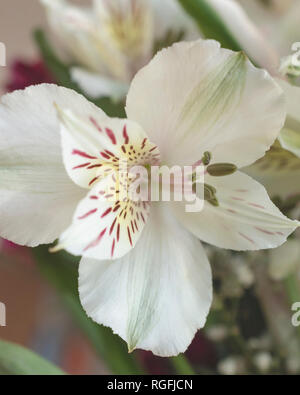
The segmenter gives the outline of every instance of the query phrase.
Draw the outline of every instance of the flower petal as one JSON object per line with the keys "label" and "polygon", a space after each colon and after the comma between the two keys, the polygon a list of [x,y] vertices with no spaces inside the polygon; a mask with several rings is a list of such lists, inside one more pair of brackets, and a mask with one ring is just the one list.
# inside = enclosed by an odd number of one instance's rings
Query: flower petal
{"label": "flower petal", "polygon": [[86,94],[93,98],[106,97],[110,97],[117,101],[121,101],[125,97],[127,93],[129,88],[129,84],[122,83],[107,77],[101,76],[98,74],[89,72],[83,69],[77,67],[71,69],[72,78],[80,87]]}
{"label": "flower petal", "polygon": [[282,146],[282,147],[296,155],[299,159],[300,155],[300,87],[290,85],[289,83],[283,80],[278,79],[277,81],[283,90],[286,96],[287,106],[287,116],[286,121],[284,127],[279,136],[279,140]]}
{"label": "flower petal", "polygon": [[240,45],[245,51],[256,63],[265,68],[272,73],[278,74],[279,56],[275,48],[271,44],[268,39],[252,22],[243,9],[236,1],[230,0],[210,0],[211,5],[220,16],[228,28]]}
{"label": "flower petal", "polygon": [[284,123],[285,117],[284,98],[281,90],[266,72],[255,68],[242,53],[236,53],[221,48],[217,42],[210,40],[201,40],[191,43],[180,43],[160,52],[150,63],[135,76],[127,98],[127,109],[128,118],[134,120],[140,124],[152,140],[158,144],[166,164],[190,165],[201,159],[204,151],[211,151],[215,162],[226,162],[233,163],[240,167],[251,163],[263,155],[276,138]]}
{"label": "flower petal", "polygon": [[91,188],[100,177],[99,172],[103,173],[104,169],[119,171],[121,162],[128,167],[137,164],[151,164],[151,158],[154,162],[159,160],[159,154],[156,146],[150,142],[141,127],[134,122],[125,119],[109,118],[101,109],[94,107],[94,111],[90,112],[78,111],[75,113],[67,108],[57,107],[61,128],[63,155],[66,170],[73,181],[84,188]]}
{"label": "flower petal", "polygon": [[186,350],[197,330],[205,324],[212,298],[211,270],[205,253],[201,245],[197,240],[178,225],[174,218],[164,211],[162,212],[156,208],[152,214],[136,247],[125,257],[115,262],[83,259],[80,264],[79,289],[82,304],[87,313],[94,321],[109,326],[127,342],[130,351],[136,348],[151,350],[154,354],[162,356],[170,356],[175,355]]}
{"label": "flower petal", "polygon": [[300,159],[289,151],[281,147],[281,146],[277,140],[268,152],[267,152],[265,156],[249,167],[243,169],[243,171],[264,185],[271,197],[279,196],[285,198],[291,195],[299,193],[299,183],[294,181],[300,179]]}
{"label": "flower petal", "polygon": [[150,207],[149,203],[143,202],[135,202],[128,200],[124,201],[120,199],[120,194],[117,190],[115,174],[111,173],[101,181],[97,183],[84,199],[80,202],[75,212],[71,226],[61,235],[58,246],[53,249],[65,249],[73,255],[79,255],[96,259],[116,259],[121,257],[133,248],[138,240],[144,227],[149,215]]}
{"label": "flower petal", "polygon": [[174,212],[185,227],[202,240],[208,243],[224,248],[235,250],[254,250],[278,247],[280,245],[284,243],[288,235],[292,233],[299,225],[298,221],[293,221],[284,216],[269,198],[266,191],[263,186],[248,176],[240,172],[236,172],[235,174],[224,177],[216,177],[206,176],[205,182],[215,187],[217,191],[216,196],[220,205],[216,207],[206,202],[204,208],[201,212],[192,214],[184,212],[184,206],[175,207]]}
{"label": "flower petal", "polygon": [[0,107],[0,144],[1,148],[0,163],[0,232],[1,236],[16,243],[34,246],[43,243],[49,243],[56,239],[70,222],[77,204],[83,196],[82,190],[75,185],[69,178],[65,170],[62,159],[59,129],[56,112],[53,105],[54,101],[59,105],[68,104],[70,109],[91,111],[92,106],[85,98],[68,89],[62,88],[52,85],[43,84],[9,94],[2,97]]}
{"label": "flower petal", "polygon": [[102,36],[102,31],[99,27],[99,22],[95,13],[91,8],[82,6],[76,6],[67,0],[40,0],[46,8],[48,16],[49,23],[52,29],[59,38],[73,61],[81,65],[94,72],[116,77],[114,78],[126,79],[128,74],[123,60],[118,53],[108,46],[106,40]]}

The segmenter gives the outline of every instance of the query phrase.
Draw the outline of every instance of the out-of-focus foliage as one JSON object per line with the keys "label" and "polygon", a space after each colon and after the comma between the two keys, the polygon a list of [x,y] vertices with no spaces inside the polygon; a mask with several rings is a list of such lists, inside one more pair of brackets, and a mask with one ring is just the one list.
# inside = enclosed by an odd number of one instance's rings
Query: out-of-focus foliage
{"label": "out-of-focus foliage", "polygon": [[65,373],[55,366],[49,362],[32,352],[20,346],[10,342],[0,341],[0,375],[64,375]]}

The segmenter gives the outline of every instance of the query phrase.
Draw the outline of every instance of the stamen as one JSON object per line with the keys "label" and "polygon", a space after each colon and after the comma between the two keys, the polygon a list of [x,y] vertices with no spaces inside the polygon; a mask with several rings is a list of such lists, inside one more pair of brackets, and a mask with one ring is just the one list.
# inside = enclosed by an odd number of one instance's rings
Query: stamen
{"label": "stamen", "polygon": [[203,165],[207,166],[207,164],[208,166],[211,160],[212,156],[213,155],[209,152],[208,151],[204,152],[202,159],[202,161]]}
{"label": "stamen", "polygon": [[207,168],[207,172],[212,176],[220,177],[230,175],[234,173],[237,169],[236,165],[229,163],[217,163],[215,164],[209,165]]}

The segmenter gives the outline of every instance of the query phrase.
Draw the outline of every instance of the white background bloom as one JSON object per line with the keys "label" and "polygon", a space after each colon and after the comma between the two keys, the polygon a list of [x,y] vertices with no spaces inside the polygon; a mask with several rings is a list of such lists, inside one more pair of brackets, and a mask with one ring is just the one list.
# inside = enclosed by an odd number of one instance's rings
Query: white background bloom
{"label": "white background bloom", "polygon": [[[207,150],[212,154],[212,163],[226,162],[235,164],[239,169],[259,159],[273,143],[284,123],[285,113],[282,91],[266,72],[253,67],[243,54],[221,49],[217,41],[200,41],[177,44],[159,53],[134,79],[127,98],[127,120],[109,118],[101,110],[73,91],[51,85],[41,85],[4,96],[0,108],[1,153],[0,172],[0,231],[2,236],[20,244],[35,245],[52,242],[60,236],[60,245],[71,253],[83,256],[80,266],[79,288],[81,301],[87,313],[97,322],[109,326],[127,342],[130,350],[142,348],[163,356],[175,355],[186,350],[196,331],[204,325],[211,303],[212,294],[211,273],[208,260],[198,239],[220,247],[238,250],[253,250],[276,247],[298,226],[298,222],[289,220],[273,205],[263,187],[241,171],[225,177],[206,176],[205,182],[215,188],[219,205],[215,206],[206,201],[202,213],[186,213],[183,203],[171,202],[142,202],[138,205],[128,202],[103,201],[99,196],[107,194],[109,188],[116,188],[111,170],[125,158],[136,164],[151,165],[159,160],[170,166],[176,164],[181,166],[195,164]],[[59,119],[53,104],[59,109]],[[101,175],[107,170],[107,178]]]}
{"label": "white background bloom", "polygon": [[73,77],[85,92],[93,97],[106,96],[112,96],[118,99],[125,97],[131,80],[137,71],[151,59],[156,43],[166,38],[167,34],[171,32],[174,37],[181,36],[188,40],[198,38],[199,34],[198,30],[192,19],[185,14],[176,0],[93,0],[90,7],[76,6],[68,0],[41,0],[46,8],[50,25],[61,41],[71,57],[80,67],[74,67],[72,71]]}

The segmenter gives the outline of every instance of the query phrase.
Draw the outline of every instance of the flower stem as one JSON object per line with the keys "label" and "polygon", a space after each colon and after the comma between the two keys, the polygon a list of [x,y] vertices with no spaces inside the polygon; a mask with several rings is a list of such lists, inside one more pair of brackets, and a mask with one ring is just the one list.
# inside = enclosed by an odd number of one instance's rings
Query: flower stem
{"label": "flower stem", "polygon": [[191,365],[187,359],[184,355],[185,354],[181,354],[176,357],[172,357],[168,359],[171,363],[174,369],[178,375],[195,375],[196,373]]}

